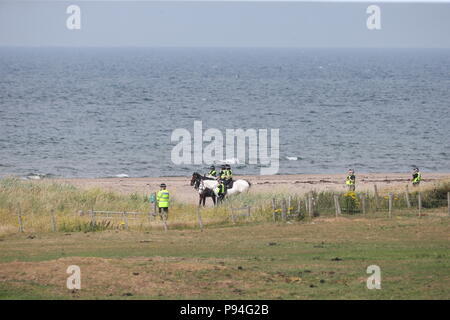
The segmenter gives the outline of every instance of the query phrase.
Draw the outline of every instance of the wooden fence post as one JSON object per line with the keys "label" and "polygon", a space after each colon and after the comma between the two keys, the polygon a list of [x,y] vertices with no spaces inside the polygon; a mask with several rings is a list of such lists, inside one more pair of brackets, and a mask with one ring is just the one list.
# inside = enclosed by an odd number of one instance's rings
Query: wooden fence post
{"label": "wooden fence post", "polygon": [[421,217],[422,202],[421,193],[419,190],[418,195],[418,203],[419,217]]}
{"label": "wooden fence post", "polygon": [[150,225],[151,223],[151,218],[152,214],[149,210],[148,213],[148,221]]}
{"label": "wooden fence post", "polygon": [[[198,221],[201,232],[203,231],[203,225],[200,209],[200,204],[197,208],[197,213]],[[233,210],[232,212],[232,217],[233,215]],[[234,221],[233,222],[234,224]]]}
{"label": "wooden fence post", "polygon": [[337,195],[332,196],[334,197],[335,209],[335,213],[336,217],[341,214],[341,210],[339,200],[339,196]]}
{"label": "wooden fence post", "polygon": [[276,199],[274,198],[272,198],[272,204],[273,216],[273,220],[276,221]]}
{"label": "wooden fence post", "polygon": [[55,232],[57,231],[56,222],[55,213],[54,215],[54,211],[52,208],[51,213],[51,219],[52,227],[52,231]]}
{"label": "wooden fence post", "polygon": [[288,197],[287,213],[289,216],[291,213],[291,196]]}
{"label": "wooden fence post", "polygon": [[155,217],[157,214],[157,206],[156,193],[153,193],[152,192],[154,201],[153,206],[153,211]]}
{"label": "wooden fence post", "polygon": [[392,216],[393,202],[393,194],[391,193],[389,193],[389,218],[393,217]]}
{"label": "wooden fence post", "polygon": [[160,215],[162,219],[163,223],[163,226],[166,233],[168,230],[168,228],[166,218],[166,213],[164,212],[163,211]]}
{"label": "wooden fence post", "polygon": [[125,228],[127,231],[129,227],[128,224],[128,215],[126,211],[124,211],[123,214],[123,216],[125,224]]}
{"label": "wooden fence post", "polygon": [[91,212],[91,223],[94,224],[95,222],[95,212],[94,208],[97,200],[97,197],[96,197],[92,205]]}
{"label": "wooden fence post", "polygon": [[286,221],[286,214],[287,210],[286,205],[286,200],[284,197],[282,200],[282,221]]}
{"label": "wooden fence post", "polygon": [[24,232],[23,223],[22,219],[21,210],[20,206],[19,205],[17,213],[18,217],[19,227],[19,232],[22,233]]}
{"label": "wooden fence post", "polygon": [[366,213],[366,200],[365,195],[363,192],[360,196],[361,200],[362,212],[365,216]]}
{"label": "wooden fence post", "polygon": [[377,186],[378,185],[374,184],[374,188],[375,202],[375,210],[378,211],[379,207],[379,197],[378,193]]}
{"label": "wooden fence post", "polygon": [[450,217],[450,192],[447,193],[448,207],[448,214]]}
{"label": "wooden fence post", "polygon": [[251,207],[249,204],[247,207],[247,212],[249,220],[251,217]]}
{"label": "wooden fence post", "polygon": [[90,213],[91,215],[91,223],[94,224],[95,222],[95,216],[94,205],[93,205]]}
{"label": "wooden fence post", "polygon": [[309,206],[308,195],[306,195],[305,200],[305,217],[306,215],[306,214],[308,211]]}
{"label": "wooden fence post", "polygon": [[235,208],[231,207],[230,206],[231,212],[230,216],[233,224],[237,223],[236,222],[236,218],[234,212],[235,212]]}
{"label": "wooden fence post", "polygon": [[308,207],[309,217],[312,218],[313,214],[313,204],[312,193],[309,193],[308,196]]}
{"label": "wooden fence post", "polygon": [[336,200],[337,195],[333,195],[334,204],[335,208],[335,216],[337,219],[338,215],[338,211],[337,207]]}
{"label": "wooden fence post", "polygon": [[410,208],[411,206],[410,198],[409,193],[409,189],[408,185],[406,185],[405,196],[407,207]]}
{"label": "wooden fence post", "polygon": [[300,218],[301,212],[301,201],[302,200],[298,199],[298,203],[297,210],[298,218]]}

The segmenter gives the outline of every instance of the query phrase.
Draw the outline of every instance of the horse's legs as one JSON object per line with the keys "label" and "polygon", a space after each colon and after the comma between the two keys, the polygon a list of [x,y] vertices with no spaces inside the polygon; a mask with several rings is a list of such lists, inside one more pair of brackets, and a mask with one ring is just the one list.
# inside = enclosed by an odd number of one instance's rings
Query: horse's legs
{"label": "horse's legs", "polygon": [[204,195],[202,196],[203,204],[203,208],[205,205],[206,199],[206,195]]}
{"label": "horse's legs", "polygon": [[200,206],[202,202],[202,197],[203,199],[202,195],[199,195],[199,206]]}
{"label": "horse's legs", "polygon": [[213,201],[214,205],[215,207],[216,205],[216,197],[217,196],[213,195],[211,197]]}

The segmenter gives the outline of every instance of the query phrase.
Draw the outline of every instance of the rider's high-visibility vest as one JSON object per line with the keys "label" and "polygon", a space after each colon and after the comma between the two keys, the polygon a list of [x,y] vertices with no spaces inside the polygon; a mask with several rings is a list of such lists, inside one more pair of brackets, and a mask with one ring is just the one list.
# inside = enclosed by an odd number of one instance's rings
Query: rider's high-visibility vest
{"label": "rider's high-visibility vest", "polygon": [[221,170],[220,173],[220,178],[222,179],[226,179],[227,175],[227,170],[225,169],[223,170]]}
{"label": "rider's high-visibility vest", "polygon": [[169,207],[169,194],[168,190],[160,190],[157,194],[157,203],[159,208],[165,208]]}
{"label": "rider's high-visibility vest", "polygon": [[355,183],[355,176],[353,175],[348,175],[346,179],[346,184],[349,185],[354,185]]}
{"label": "rider's high-visibility vest", "polygon": [[222,194],[225,193],[225,185],[222,183],[220,183],[217,188],[218,188],[218,194]]}
{"label": "rider's high-visibility vest", "polygon": [[215,177],[217,174],[216,170],[212,170],[207,174],[213,176]]}
{"label": "rider's high-visibility vest", "polygon": [[230,181],[233,177],[232,171],[233,170],[229,169],[227,171],[227,179],[230,179]]}
{"label": "rider's high-visibility vest", "polygon": [[421,180],[421,173],[419,172],[417,172],[415,177],[413,174],[413,181],[412,179],[413,184],[419,183]]}

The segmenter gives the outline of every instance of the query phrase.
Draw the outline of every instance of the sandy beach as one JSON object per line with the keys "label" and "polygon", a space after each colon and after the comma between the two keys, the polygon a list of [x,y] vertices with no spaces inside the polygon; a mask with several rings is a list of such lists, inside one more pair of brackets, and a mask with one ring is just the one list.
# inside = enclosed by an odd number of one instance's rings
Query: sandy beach
{"label": "sandy beach", "polygon": [[[104,190],[109,190],[127,194],[135,193],[149,194],[159,189],[159,184],[163,182],[167,184],[173,198],[179,201],[193,204],[198,202],[198,195],[194,189],[190,185],[190,176],[178,177],[142,178],[95,178],[52,179],[47,181],[53,181],[61,183],[68,183],[81,188],[91,188],[98,187]],[[256,193],[263,193],[286,192],[293,194],[303,194],[312,190],[319,191],[345,191],[345,174],[297,174],[295,175],[245,176],[235,175],[235,179],[245,179],[251,182],[252,186],[249,192]],[[372,190],[375,183],[381,192],[387,189],[396,189],[401,188],[410,183],[411,175],[407,173],[357,173],[356,178],[357,179],[356,190],[361,191]],[[429,173],[423,172],[422,187],[428,187],[442,180],[450,179],[450,173]],[[213,203],[208,200],[208,204]]]}

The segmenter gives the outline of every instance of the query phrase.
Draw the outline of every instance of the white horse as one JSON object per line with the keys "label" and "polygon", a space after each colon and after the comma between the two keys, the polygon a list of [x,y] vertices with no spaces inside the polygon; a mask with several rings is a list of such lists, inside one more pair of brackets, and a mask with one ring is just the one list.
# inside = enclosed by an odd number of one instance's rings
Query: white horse
{"label": "white horse", "polygon": [[[213,177],[209,177],[203,176],[196,172],[195,172],[192,177],[191,181],[195,181],[199,180],[200,184],[199,190],[203,190],[207,189],[212,190],[218,197],[218,188],[219,182]],[[231,189],[227,189],[226,193],[226,197],[246,192],[248,191],[251,185],[249,181],[242,179],[237,180],[233,181],[233,185]]]}

